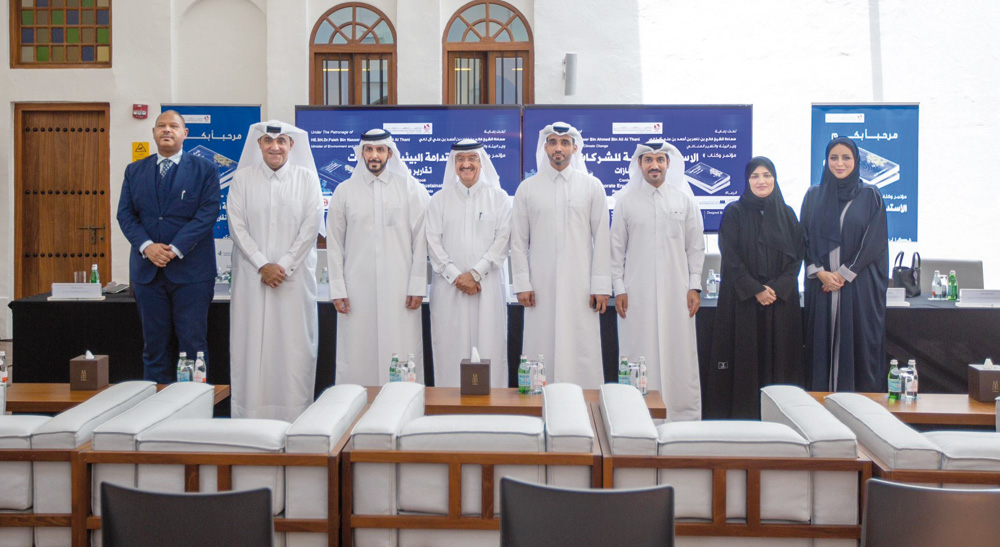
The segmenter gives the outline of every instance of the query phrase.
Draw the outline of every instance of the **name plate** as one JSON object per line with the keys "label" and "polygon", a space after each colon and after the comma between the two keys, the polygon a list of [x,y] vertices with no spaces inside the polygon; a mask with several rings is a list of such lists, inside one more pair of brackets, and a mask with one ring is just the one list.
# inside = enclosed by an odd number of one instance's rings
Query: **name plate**
{"label": "name plate", "polygon": [[972,307],[976,306],[989,307],[993,307],[1000,306],[1000,290],[980,289],[960,289],[959,293],[960,305]]}
{"label": "name plate", "polygon": [[887,299],[887,306],[909,306],[909,302],[906,302],[905,288],[888,288],[886,293]]}
{"label": "name plate", "polygon": [[98,300],[103,299],[101,284],[95,283],[52,283],[52,299],[81,300]]}

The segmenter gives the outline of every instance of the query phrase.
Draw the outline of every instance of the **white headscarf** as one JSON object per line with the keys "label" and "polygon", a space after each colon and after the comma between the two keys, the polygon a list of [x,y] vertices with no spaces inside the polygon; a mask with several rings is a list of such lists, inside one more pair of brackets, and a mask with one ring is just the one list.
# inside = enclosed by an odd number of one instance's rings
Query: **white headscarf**
{"label": "white headscarf", "polygon": [[455,154],[475,151],[479,157],[481,166],[477,183],[500,188],[499,176],[489,156],[486,152],[483,144],[472,139],[464,139],[453,144],[445,168],[442,190],[447,189],[461,182],[456,170]]}
{"label": "white headscarf", "polygon": [[685,171],[685,162],[683,156],[675,146],[663,140],[652,140],[645,143],[637,144],[636,149],[632,157],[629,168],[629,181],[624,188],[615,193],[614,198],[619,199],[627,192],[646,184],[639,161],[642,155],[649,153],[660,154],[666,154],[669,159],[669,165],[665,175],[665,183],[670,185],[693,197],[693,192],[686,180]]}
{"label": "white headscarf", "polygon": [[545,142],[548,136],[554,134],[558,134],[562,135],[569,134],[577,148],[571,155],[570,167],[584,173],[589,173],[583,156],[584,142],[580,131],[567,123],[563,122],[556,122],[545,127],[539,132],[539,136],[536,153],[536,169],[540,172],[543,165],[549,165],[549,160],[545,151]]}
{"label": "white headscarf", "polygon": [[362,134],[361,140],[358,145],[353,148],[357,159],[357,162],[354,173],[360,173],[367,172],[367,166],[363,156],[362,150],[364,145],[385,145],[393,151],[386,164],[385,172],[394,173],[406,179],[412,176],[408,166],[402,161],[400,152],[390,133],[384,129],[376,128],[368,131]]}
{"label": "white headscarf", "polygon": [[[293,125],[276,120],[271,120],[250,125],[245,144],[238,164],[237,171],[262,165],[266,166],[258,140],[266,134],[276,139],[279,135],[287,135],[294,143],[289,152],[286,164],[296,165],[311,171],[315,176],[318,184],[319,179],[307,132]],[[326,237],[325,211],[321,207],[319,212],[320,220],[318,230],[319,235]],[[321,192],[321,187],[317,184],[317,192]]]}
{"label": "white headscarf", "polygon": [[289,124],[276,120],[271,120],[250,125],[245,144],[239,160],[237,170],[265,163],[258,141],[265,134],[275,138],[281,135],[285,135],[292,139],[294,145],[290,151],[287,162],[296,165],[306,168],[315,172],[316,167],[309,142],[309,137],[306,131]]}

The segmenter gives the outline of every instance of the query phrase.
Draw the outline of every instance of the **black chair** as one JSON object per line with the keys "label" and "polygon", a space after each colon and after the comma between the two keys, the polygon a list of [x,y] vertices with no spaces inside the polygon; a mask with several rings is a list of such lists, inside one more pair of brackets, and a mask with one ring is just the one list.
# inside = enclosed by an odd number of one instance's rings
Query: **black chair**
{"label": "black chair", "polygon": [[619,547],[674,546],[674,516],[673,487],[667,486],[629,490],[592,490],[564,489],[503,478],[501,482],[501,546],[506,547],[562,547],[611,546]]}
{"label": "black chair", "polygon": [[949,546],[972,547],[1000,545],[1000,489],[965,490],[922,487],[872,479],[867,482],[867,498],[862,527],[861,547],[903,546],[912,547]]}
{"label": "black chair", "polygon": [[272,543],[271,491],[266,488],[248,491],[212,493],[190,493],[182,494],[147,492],[101,483],[102,534],[104,547],[138,546],[149,547],[171,546],[206,547],[238,546],[245,547],[270,547]]}

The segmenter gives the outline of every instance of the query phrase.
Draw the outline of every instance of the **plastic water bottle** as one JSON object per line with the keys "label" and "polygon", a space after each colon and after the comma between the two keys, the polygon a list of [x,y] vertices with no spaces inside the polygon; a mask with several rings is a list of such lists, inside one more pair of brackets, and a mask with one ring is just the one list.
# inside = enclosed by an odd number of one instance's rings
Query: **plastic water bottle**
{"label": "plastic water bottle", "polygon": [[623,384],[630,385],[629,368],[629,363],[626,356],[622,355],[620,359],[620,362],[618,374],[618,383]]}
{"label": "plastic water bottle", "polygon": [[416,383],[416,367],[414,355],[413,353],[408,353],[408,359],[406,364],[405,381],[407,382]]}
{"label": "plastic water bottle", "polygon": [[641,394],[645,396],[648,392],[648,370],[645,361],[645,357],[640,356],[639,361],[638,384],[637,386]]}
{"label": "plastic water bottle", "polygon": [[187,358],[186,352],[182,351],[179,354],[179,358],[177,364],[177,369],[176,373],[178,382],[191,381],[190,374],[185,378]]}
{"label": "plastic water bottle", "polygon": [[888,396],[889,400],[899,400],[902,395],[902,386],[899,367],[898,366],[898,359],[891,359],[890,364],[890,369],[888,375]]}
{"label": "plastic water bottle", "polygon": [[89,282],[99,284],[101,283],[98,268],[98,266],[95,262],[92,266]]}
{"label": "plastic water bottle", "polygon": [[546,384],[546,375],[544,363],[544,358],[542,354],[539,354],[537,362],[534,369],[534,373],[532,377],[532,394],[541,394],[543,389]]}
{"label": "plastic water bottle", "polygon": [[939,270],[935,270],[932,277],[931,290],[931,300],[939,300],[943,299],[944,288],[942,284],[941,275]]}
{"label": "plastic water bottle", "polygon": [[915,359],[909,359],[907,365],[908,373],[906,381],[903,387],[905,399],[911,401],[916,400],[918,396],[918,374]]}
{"label": "plastic water bottle", "polygon": [[526,356],[521,354],[518,369],[518,390],[520,394],[528,394],[530,387],[529,369]]}
{"label": "plastic water bottle", "polygon": [[6,356],[5,351],[0,351],[0,384],[9,384],[9,371],[6,360]]}
{"label": "plastic water bottle", "polygon": [[389,382],[399,382],[402,380],[398,354],[394,352],[391,357],[389,368]]}
{"label": "plastic water bottle", "polygon": [[207,367],[203,351],[197,351],[196,356],[193,373],[193,381],[197,383],[207,383]]}
{"label": "plastic water bottle", "polygon": [[707,293],[706,298],[710,299],[714,299],[718,298],[718,286],[717,277],[714,271],[714,269],[710,269],[707,276],[706,285]]}
{"label": "plastic water bottle", "polygon": [[958,298],[958,291],[957,278],[955,270],[951,270],[948,277],[947,294],[948,300],[952,301],[956,301]]}

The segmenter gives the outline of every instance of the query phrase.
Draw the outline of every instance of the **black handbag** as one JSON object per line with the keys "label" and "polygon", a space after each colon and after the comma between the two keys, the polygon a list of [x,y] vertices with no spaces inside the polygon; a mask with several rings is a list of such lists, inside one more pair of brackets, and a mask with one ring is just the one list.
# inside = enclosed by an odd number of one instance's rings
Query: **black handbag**
{"label": "black handbag", "polygon": [[914,252],[911,261],[911,267],[903,266],[904,252],[900,251],[896,256],[895,263],[892,273],[892,286],[895,288],[904,288],[907,298],[915,297],[921,295],[920,280],[921,260],[918,252]]}

